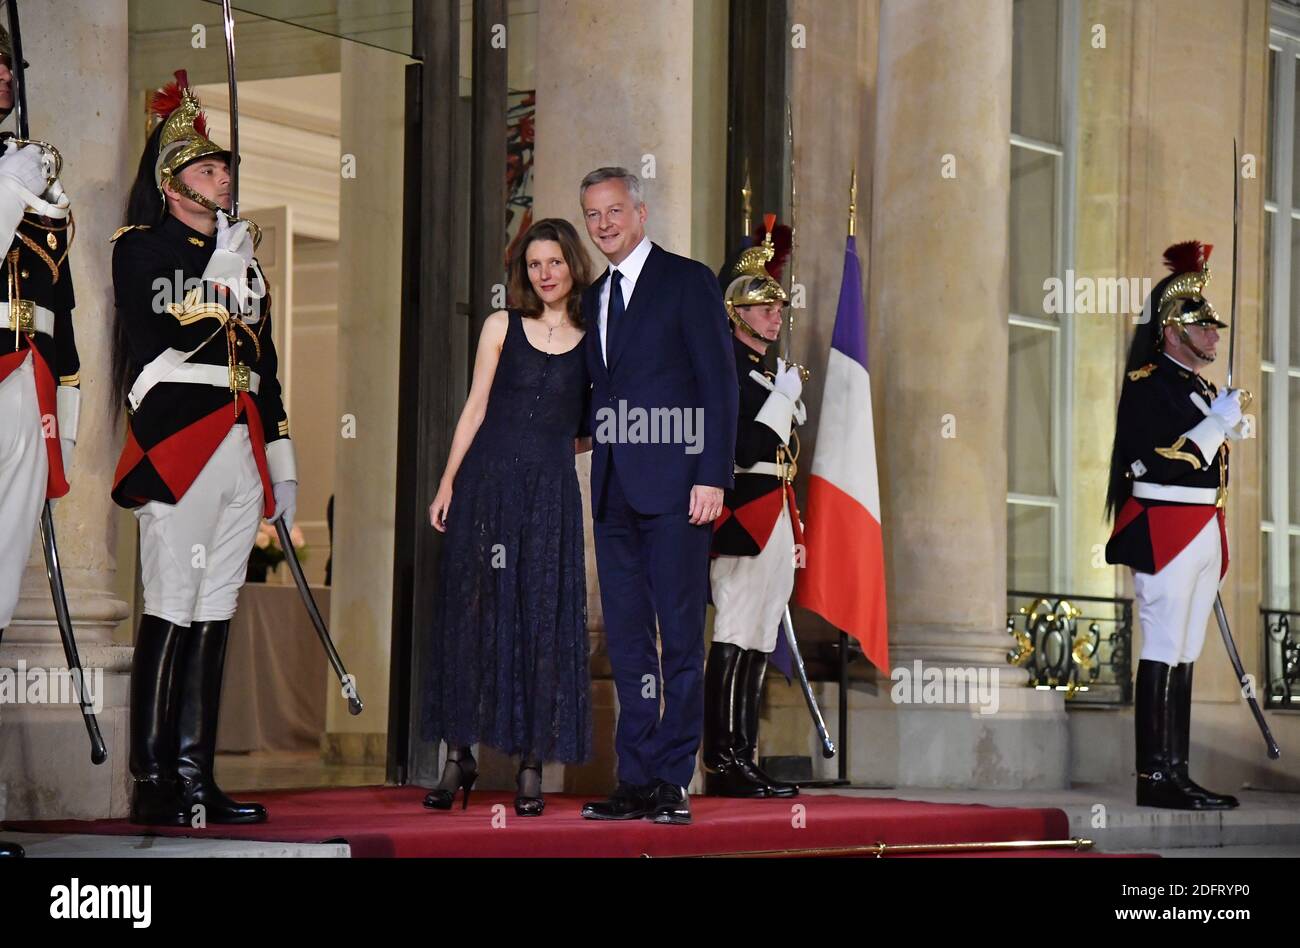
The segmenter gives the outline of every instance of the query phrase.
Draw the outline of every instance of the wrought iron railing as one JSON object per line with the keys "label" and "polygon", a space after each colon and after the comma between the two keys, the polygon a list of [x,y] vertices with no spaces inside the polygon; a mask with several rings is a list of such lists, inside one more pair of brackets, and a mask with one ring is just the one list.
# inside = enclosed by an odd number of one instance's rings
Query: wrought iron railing
{"label": "wrought iron railing", "polygon": [[1131,599],[1012,591],[1008,593],[1007,631],[1014,643],[1007,656],[1008,662],[1026,669],[1030,677],[1029,687],[1058,689],[1072,704],[1125,705],[1132,703],[1132,646],[1133,604]]}
{"label": "wrought iron railing", "polygon": [[[1264,705],[1268,708],[1300,708],[1300,612],[1261,608],[1264,627],[1264,659],[1266,686],[1264,690]],[[1293,630],[1293,623],[1297,624],[1297,629]]]}

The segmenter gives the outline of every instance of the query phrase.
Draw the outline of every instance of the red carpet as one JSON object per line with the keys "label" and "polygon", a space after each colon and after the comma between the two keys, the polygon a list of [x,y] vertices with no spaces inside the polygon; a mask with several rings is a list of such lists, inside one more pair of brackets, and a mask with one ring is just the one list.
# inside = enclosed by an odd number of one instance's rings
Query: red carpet
{"label": "red carpet", "polygon": [[[879,842],[898,844],[1068,839],[1067,815],[1057,809],[1016,809],[827,795],[805,795],[793,800],[735,800],[693,796],[694,823],[689,826],[660,826],[648,822],[598,823],[580,818],[581,797],[549,794],[543,818],[515,817],[511,793],[474,793],[469,810],[427,811],[420,806],[424,789],[377,787],[271,792],[256,796],[270,809],[270,822],[250,827],[213,827],[203,830],[156,828],[157,835],[297,842],[348,841],[355,857],[657,857],[868,845]],[[10,829],[33,832],[141,835],[147,831],[123,820],[8,823]]]}

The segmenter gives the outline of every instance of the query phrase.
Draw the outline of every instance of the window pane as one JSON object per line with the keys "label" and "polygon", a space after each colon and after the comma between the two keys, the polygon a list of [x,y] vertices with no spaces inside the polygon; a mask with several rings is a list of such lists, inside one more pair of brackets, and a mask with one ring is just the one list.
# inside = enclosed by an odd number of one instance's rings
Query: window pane
{"label": "window pane", "polygon": [[1272,231],[1278,219],[1276,213],[1266,212],[1264,219],[1264,281],[1261,308],[1261,318],[1263,322],[1263,346],[1261,354],[1265,361],[1273,361],[1272,345],[1273,335],[1271,320],[1272,314],[1271,300],[1272,286]]}
{"label": "window pane", "polygon": [[1060,0],[1014,0],[1012,126],[1013,133],[1047,142],[1060,143],[1059,117],[1060,51]]}
{"label": "window pane", "polygon": [[[1292,204],[1300,197],[1300,164],[1293,160],[1291,169],[1293,181]],[[1293,155],[1300,153],[1300,131],[1300,122],[1296,122],[1293,128]],[[1296,69],[1293,84],[1293,95],[1295,89],[1300,89],[1300,69]],[[1300,96],[1294,96],[1292,106],[1293,110],[1300,106]]]}
{"label": "window pane", "polygon": [[1291,338],[1289,348],[1289,365],[1300,366],[1300,222],[1292,220],[1290,225],[1291,243],[1291,279],[1289,317]]}
{"label": "window pane", "polygon": [[1055,366],[1055,333],[1047,330],[1011,326],[1010,331],[1007,447],[1009,491],[1015,493],[1054,497],[1055,491],[1052,474],[1053,417]]}
{"label": "window pane", "polygon": [[1275,200],[1275,174],[1273,167],[1272,143],[1274,139],[1276,120],[1274,112],[1274,85],[1276,77],[1276,51],[1270,50],[1269,55],[1269,65],[1266,119],[1266,139],[1264,155],[1267,168],[1266,175],[1266,200]]}
{"label": "window pane", "polygon": [[1291,536],[1288,541],[1289,560],[1290,566],[1289,577],[1290,585],[1285,595],[1281,597],[1284,601],[1279,604],[1287,610],[1294,609],[1297,601],[1296,593],[1300,588],[1300,537]]}
{"label": "window pane", "polygon": [[1058,157],[1013,146],[1011,157],[1010,244],[1010,304],[1012,313],[1029,316],[1044,316],[1044,281],[1056,274],[1056,236],[1058,232],[1055,199]]}
{"label": "window pane", "polygon": [[[1288,466],[1287,473],[1289,505],[1289,518],[1293,523],[1300,519],[1300,437],[1295,436],[1288,430],[1287,434],[1288,448]],[[1300,380],[1292,378],[1288,379],[1289,409],[1288,419],[1300,419]]]}
{"label": "window pane", "polygon": [[1030,592],[1052,592],[1051,585],[1051,531],[1052,509],[1011,504],[1008,507],[1008,588]]}
{"label": "window pane", "polygon": [[1261,390],[1258,395],[1256,411],[1257,415],[1256,437],[1259,442],[1261,478],[1261,519],[1270,523],[1273,519],[1273,508],[1271,490],[1271,465],[1272,447],[1270,437],[1269,416],[1270,394],[1274,376],[1272,372],[1265,371],[1261,377]]}
{"label": "window pane", "polygon": [[1261,550],[1260,554],[1261,574],[1261,604],[1270,607],[1278,607],[1273,598],[1271,580],[1271,552],[1270,548],[1272,535],[1269,531],[1261,531]]}

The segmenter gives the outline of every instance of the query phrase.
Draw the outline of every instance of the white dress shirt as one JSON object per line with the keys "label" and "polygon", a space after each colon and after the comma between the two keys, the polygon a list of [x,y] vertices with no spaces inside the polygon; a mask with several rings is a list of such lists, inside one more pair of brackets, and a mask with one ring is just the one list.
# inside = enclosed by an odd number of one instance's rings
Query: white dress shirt
{"label": "white dress shirt", "polygon": [[608,365],[607,344],[607,324],[609,308],[610,290],[612,283],[612,272],[617,271],[620,275],[620,286],[624,302],[624,312],[629,307],[639,276],[650,253],[652,245],[648,237],[644,238],[620,265],[609,267],[609,276],[602,287],[600,298],[599,327],[603,358]]}

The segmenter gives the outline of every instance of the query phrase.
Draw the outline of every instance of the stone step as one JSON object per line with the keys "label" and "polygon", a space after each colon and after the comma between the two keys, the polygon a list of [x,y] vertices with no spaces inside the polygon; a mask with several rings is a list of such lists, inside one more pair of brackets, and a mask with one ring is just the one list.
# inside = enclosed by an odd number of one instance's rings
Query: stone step
{"label": "stone step", "polygon": [[1082,786],[1057,791],[987,791],[952,789],[890,788],[852,788],[808,791],[812,792],[899,798],[926,802],[961,803],[1009,807],[1054,807],[1063,810],[1069,818],[1070,836],[1092,839],[1100,852],[1159,852],[1246,847],[1300,847],[1300,795],[1245,789],[1236,793],[1242,805],[1234,811],[1196,812],[1136,807],[1131,783],[1121,786]]}
{"label": "stone step", "polygon": [[21,845],[29,858],[351,858],[351,849],[346,843],[313,844],[282,842],[261,842],[225,839],[170,838],[147,836],[18,833],[5,830],[3,835],[6,840]]}

